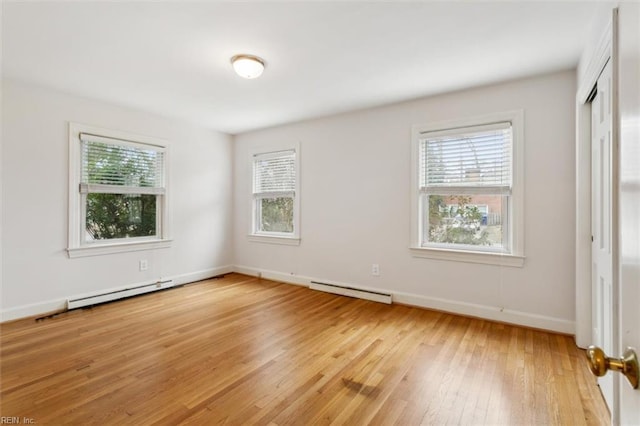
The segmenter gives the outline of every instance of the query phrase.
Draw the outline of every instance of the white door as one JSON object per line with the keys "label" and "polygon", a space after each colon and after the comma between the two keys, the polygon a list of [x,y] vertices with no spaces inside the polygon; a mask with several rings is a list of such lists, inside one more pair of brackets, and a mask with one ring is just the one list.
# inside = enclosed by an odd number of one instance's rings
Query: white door
{"label": "white door", "polygon": [[[614,318],[613,305],[614,307],[612,240],[612,113],[611,105],[612,91],[611,61],[608,61],[597,82],[596,95],[592,102],[591,120],[592,124],[592,182],[591,186],[592,198],[592,298],[594,305],[592,310],[593,320],[593,342],[608,355],[615,353]],[[609,407],[614,408],[614,377],[611,372],[598,379],[603,395]]]}
{"label": "white door", "polygon": [[[611,412],[613,425],[640,425],[640,387],[633,389],[628,380],[619,373],[606,372],[613,362],[630,349],[640,352],[640,3],[622,3],[613,11],[611,57],[597,81],[597,93],[592,104],[592,243],[593,339],[611,359],[606,362],[601,357],[595,372],[600,375],[599,384]],[[627,377],[634,376],[636,383],[640,374],[636,361],[635,372],[627,371]],[[622,364],[617,360],[617,370],[623,364],[626,371],[630,363]]]}
{"label": "white door", "polygon": [[[640,425],[640,387],[638,381],[640,367],[632,361],[632,355],[640,353],[640,2],[621,2],[613,10],[607,49],[610,55],[607,63],[597,81],[597,90],[592,103],[592,162],[592,203],[591,207],[592,219],[592,307],[593,343],[603,349],[591,348],[587,351],[592,372],[600,378],[599,383],[611,412],[613,425]],[[610,370],[624,371],[625,376]],[[635,389],[630,385],[631,381],[637,383]],[[622,360],[623,353],[628,359]]]}
{"label": "white door", "polygon": [[[636,353],[640,354],[640,171],[640,4],[631,2],[620,2],[618,19],[614,18],[613,33],[618,35],[619,91],[619,120],[620,158],[619,162],[620,190],[619,202],[620,216],[620,300],[619,309],[620,323],[620,342],[617,353],[606,355],[619,357],[627,347],[635,348]],[[620,423],[624,425],[640,425],[640,389],[632,389],[626,379],[620,378]]]}

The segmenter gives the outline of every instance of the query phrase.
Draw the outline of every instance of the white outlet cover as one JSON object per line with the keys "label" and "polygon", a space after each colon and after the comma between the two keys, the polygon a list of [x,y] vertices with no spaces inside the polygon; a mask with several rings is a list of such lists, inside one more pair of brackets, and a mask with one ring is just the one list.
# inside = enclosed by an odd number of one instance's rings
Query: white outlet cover
{"label": "white outlet cover", "polygon": [[380,271],[379,264],[372,264],[372,275],[377,276],[381,275],[380,274]]}

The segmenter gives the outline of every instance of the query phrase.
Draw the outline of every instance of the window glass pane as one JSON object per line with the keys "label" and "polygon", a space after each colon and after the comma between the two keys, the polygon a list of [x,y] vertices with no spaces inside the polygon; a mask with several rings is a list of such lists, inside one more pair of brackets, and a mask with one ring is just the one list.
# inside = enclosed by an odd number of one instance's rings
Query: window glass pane
{"label": "window glass pane", "polygon": [[295,151],[286,151],[279,153],[272,153],[256,155],[254,159],[254,193],[276,192],[280,191],[285,192],[295,190],[296,171],[295,168]]}
{"label": "window glass pane", "polygon": [[91,193],[87,195],[86,208],[86,224],[85,241],[90,241],[121,238],[146,237],[156,235],[156,211],[157,195]]}
{"label": "window glass pane", "polygon": [[506,128],[487,131],[479,131],[425,139],[421,143],[421,187],[484,186],[511,186],[512,135],[510,126]]}
{"label": "window glass pane", "polygon": [[293,198],[289,197],[278,197],[274,198],[261,198],[257,200],[258,216],[258,232],[270,232],[293,233]]}
{"label": "window glass pane", "polygon": [[459,246],[476,246],[476,250],[504,251],[508,249],[506,242],[508,226],[507,222],[508,216],[506,209],[508,202],[508,196],[498,195],[423,195],[421,199],[423,216],[423,225],[422,246],[428,246],[433,244]]}
{"label": "window glass pane", "polygon": [[100,184],[141,187],[162,187],[162,175],[164,157],[162,153],[155,150],[97,142],[84,142],[83,147],[82,182],[92,184]]}

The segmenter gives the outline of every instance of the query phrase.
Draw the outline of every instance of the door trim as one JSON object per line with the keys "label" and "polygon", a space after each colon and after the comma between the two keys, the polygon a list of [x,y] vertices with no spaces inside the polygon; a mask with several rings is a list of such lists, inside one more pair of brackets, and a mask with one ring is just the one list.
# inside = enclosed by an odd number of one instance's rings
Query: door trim
{"label": "door trim", "polygon": [[[592,336],[591,250],[591,109],[587,101],[598,78],[607,61],[612,60],[612,91],[611,95],[612,117],[612,130],[611,141],[612,151],[611,163],[612,180],[611,205],[612,289],[613,298],[612,315],[613,326],[612,339],[616,348],[619,346],[619,274],[620,270],[619,253],[619,125],[618,62],[617,41],[618,9],[614,8],[609,22],[586,68],[576,94],[576,239],[575,244],[576,254],[575,263],[576,315],[576,345],[583,348],[589,346]],[[619,424],[619,377],[614,375],[614,384],[613,406],[609,407],[614,425]]]}
{"label": "door trim", "polygon": [[591,258],[591,115],[590,96],[600,74],[612,55],[612,26],[609,22],[587,66],[582,80],[576,94],[576,143],[575,147],[576,157],[576,178],[575,255],[576,324],[576,345],[582,348],[586,348],[591,344],[592,330]]}

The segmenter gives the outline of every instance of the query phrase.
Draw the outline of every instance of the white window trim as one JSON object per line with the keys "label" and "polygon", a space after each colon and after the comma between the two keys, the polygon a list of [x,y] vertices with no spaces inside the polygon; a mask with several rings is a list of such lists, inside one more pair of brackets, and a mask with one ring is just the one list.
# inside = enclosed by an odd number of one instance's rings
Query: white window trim
{"label": "white window trim", "polygon": [[[444,121],[423,125],[412,125],[411,166],[411,223],[410,252],[414,257],[505,266],[520,267],[524,266],[524,156],[524,110],[515,110],[469,118]],[[475,126],[506,121],[512,122],[513,164],[513,175],[511,201],[512,207],[509,211],[509,222],[511,226],[511,253],[494,253],[487,251],[457,250],[449,248],[427,247],[420,247],[420,223],[419,210],[420,194],[418,190],[420,165],[419,150],[421,133]]]}
{"label": "white window trim", "polygon": [[[261,243],[285,245],[299,245],[301,240],[300,235],[300,200],[301,196],[300,191],[300,163],[301,155],[299,142],[290,143],[272,144],[254,147],[249,150],[249,165],[250,175],[249,194],[250,228],[247,237],[249,241]],[[293,234],[284,233],[256,232],[256,218],[255,213],[256,209],[254,201],[253,190],[253,163],[255,155],[267,154],[287,150],[295,150],[295,163],[296,177],[294,193],[294,216],[293,220],[294,230]]]}
{"label": "white window trim", "polygon": [[499,253],[455,250],[451,249],[424,247],[409,247],[413,257],[433,259],[437,260],[454,261],[514,267],[523,267],[524,263],[525,257],[516,255]]}
{"label": "white window trim", "polygon": [[87,133],[125,141],[134,141],[138,143],[158,146],[165,149],[165,188],[169,188],[169,154],[170,148],[168,142],[161,139],[91,126],[78,123],[69,122],[69,195],[68,212],[69,216],[68,233],[68,244],[67,251],[70,258],[111,254],[116,253],[164,248],[170,247],[172,241],[170,237],[170,207],[168,189],[163,196],[163,203],[160,216],[160,235],[155,238],[137,238],[130,241],[125,239],[109,240],[84,244],[82,240],[84,230],[82,217],[83,207],[81,206],[82,198],[79,190],[81,182],[81,146],[80,133]]}
{"label": "white window trim", "polygon": [[300,245],[300,238],[289,236],[266,235],[262,234],[252,234],[248,236],[248,240],[252,242],[265,243],[271,244],[290,245]]}

